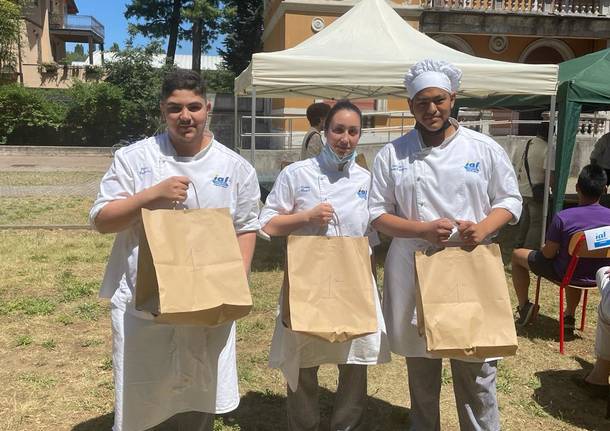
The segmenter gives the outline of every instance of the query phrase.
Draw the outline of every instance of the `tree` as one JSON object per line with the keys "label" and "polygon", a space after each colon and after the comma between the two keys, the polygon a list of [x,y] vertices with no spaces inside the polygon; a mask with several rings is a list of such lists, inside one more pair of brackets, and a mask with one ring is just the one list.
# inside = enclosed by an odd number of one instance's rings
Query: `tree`
{"label": "tree", "polygon": [[218,0],[194,0],[189,8],[185,9],[184,14],[192,23],[190,39],[192,40],[192,69],[196,71],[201,71],[201,57],[202,53],[209,49],[212,41],[216,36],[220,27],[220,21],[221,13]]}
{"label": "tree", "polygon": [[173,64],[178,41],[187,38],[187,31],[181,25],[183,19],[182,14],[182,8],[191,4],[193,0],[160,0],[156,1],[140,0],[132,0],[127,6],[125,13],[126,19],[135,18],[140,20],[134,24],[131,24],[131,28],[147,37],[158,38],[169,38],[166,59],[166,64]]}
{"label": "tree", "polygon": [[74,48],[74,52],[68,52],[66,53],[66,57],[65,59],[67,64],[69,64],[74,61],[85,61],[87,58],[87,54],[85,54],[83,45],[79,43],[77,43]]}
{"label": "tree", "polygon": [[0,0],[0,73],[7,72],[11,72],[15,71],[16,67],[17,52],[20,36],[20,6],[14,1]]}
{"label": "tree", "polygon": [[226,0],[222,25],[223,32],[227,35],[223,43],[224,49],[218,49],[221,55],[227,68],[237,75],[247,68],[253,54],[262,50],[263,16],[262,18],[263,6],[263,0]]}
{"label": "tree", "polygon": [[132,135],[151,135],[159,125],[159,90],[161,86],[162,78],[168,67],[160,69],[153,68],[153,57],[162,51],[160,42],[154,42],[143,48],[134,48],[132,42],[128,41],[125,49],[116,53],[114,61],[105,63],[106,75],[106,82],[119,87],[122,91],[124,115],[123,136]]}

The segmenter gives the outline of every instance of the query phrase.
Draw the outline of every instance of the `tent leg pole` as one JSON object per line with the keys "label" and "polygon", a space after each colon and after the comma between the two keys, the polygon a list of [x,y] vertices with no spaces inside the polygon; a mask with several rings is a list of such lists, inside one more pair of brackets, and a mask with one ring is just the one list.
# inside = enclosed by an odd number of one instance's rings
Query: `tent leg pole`
{"label": "tent leg pole", "polygon": [[241,145],[240,141],[238,123],[238,97],[236,94],[234,97],[234,127],[233,148],[236,150],[241,149]]}
{"label": "tent leg pole", "polygon": [[256,114],[256,89],[253,85],[251,95],[251,128],[250,157],[250,161],[253,167],[255,167],[255,136]]}
{"label": "tent leg pole", "polygon": [[543,203],[542,225],[540,243],[541,249],[545,242],[547,220],[548,218],[550,184],[550,174],[554,167],[551,164],[551,160],[555,159],[554,155],[555,149],[554,141],[555,137],[554,131],[556,122],[556,117],[555,113],[556,107],[556,93],[551,96],[549,116],[549,130],[547,140],[547,153],[545,173],[545,183]]}

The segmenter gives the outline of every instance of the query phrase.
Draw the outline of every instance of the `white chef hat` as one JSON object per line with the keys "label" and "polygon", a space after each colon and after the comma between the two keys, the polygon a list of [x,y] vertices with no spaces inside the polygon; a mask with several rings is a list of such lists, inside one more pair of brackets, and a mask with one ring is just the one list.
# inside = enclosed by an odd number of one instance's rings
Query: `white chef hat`
{"label": "white chef hat", "polygon": [[451,93],[455,92],[459,89],[462,73],[460,69],[445,61],[441,60],[425,59],[413,65],[405,75],[404,82],[409,98],[413,98],[418,92],[426,88],[435,87],[443,89]]}

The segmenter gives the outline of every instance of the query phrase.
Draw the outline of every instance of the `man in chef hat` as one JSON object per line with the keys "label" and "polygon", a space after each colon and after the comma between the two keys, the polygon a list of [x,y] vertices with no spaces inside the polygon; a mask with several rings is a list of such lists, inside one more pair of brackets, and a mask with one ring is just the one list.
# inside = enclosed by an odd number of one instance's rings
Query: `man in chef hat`
{"label": "man in chef hat", "polygon": [[[490,238],[506,223],[517,223],[521,212],[521,198],[515,173],[507,153],[490,137],[461,126],[450,116],[463,73],[451,63],[435,60],[423,60],[414,65],[405,76],[409,107],[416,121],[414,129],[384,147],[376,156],[369,202],[372,226],[377,230],[393,237],[385,265],[383,309],[392,352],[406,357],[411,401],[411,429],[419,431],[440,430],[439,402],[443,359],[432,358],[426,350],[426,339],[418,333],[416,311],[416,297],[417,287],[414,255],[416,251],[436,250],[451,245],[476,245],[490,242]],[[461,430],[500,430],[496,388],[497,358],[484,360],[451,357],[450,361],[455,396]]]}

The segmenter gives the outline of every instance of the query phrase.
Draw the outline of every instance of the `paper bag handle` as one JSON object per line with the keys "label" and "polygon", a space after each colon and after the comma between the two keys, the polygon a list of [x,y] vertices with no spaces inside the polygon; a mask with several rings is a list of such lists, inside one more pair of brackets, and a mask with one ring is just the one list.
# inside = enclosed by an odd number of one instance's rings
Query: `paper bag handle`
{"label": "paper bag handle", "polygon": [[[323,202],[327,202],[328,200],[327,196],[326,195],[322,186],[323,176],[318,176],[318,185],[320,193],[320,196]],[[343,236],[343,233],[341,227],[339,218],[335,211],[333,213],[332,217],[335,222],[336,229],[339,236]],[[318,232],[318,235],[322,235],[324,227],[325,226],[321,226]]]}
{"label": "paper bag handle", "polygon": [[[195,193],[196,203],[198,208],[201,208],[197,190],[194,182],[192,180],[189,184],[190,187],[192,184],[192,187]],[[178,201],[173,201],[173,209],[176,210],[179,203]],[[186,208],[184,208],[182,209],[186,210]]]}

